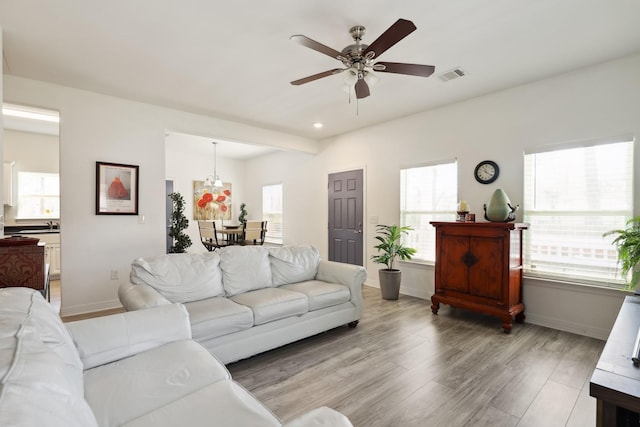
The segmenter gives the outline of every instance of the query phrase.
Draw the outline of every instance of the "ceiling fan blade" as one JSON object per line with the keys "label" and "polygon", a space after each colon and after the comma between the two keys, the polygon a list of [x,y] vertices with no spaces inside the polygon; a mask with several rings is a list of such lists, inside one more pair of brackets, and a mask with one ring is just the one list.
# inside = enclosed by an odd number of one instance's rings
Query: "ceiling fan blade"
{"label": "ceiling fan blade", "polygon": [[343,69],[334,69],[316,74],[303,78],[290,82],[293,85],[301,85],[315,80],[336,74],[340,73],[345,70]]}
{"label": "ceiling fan blade", "polygon": [[365,98],[369,96],[370,92],[369,87],[364,78],[361,78],[356,82],[355,87],[356,98],[359,99]]}
{"label": "ceiling fan blade", "polygon": [[[428,77],[434,73],[436,67],[429,65],[409,64],[405,63],[385,62],[379,62],[374,65],[374,70],[378,72],[384,72],[402,74],[426,77]],[[379,67],[381,66],[385,68]]]}
{"label": "ceiling fan blade", "polygon": [[329,56],[335,59],[339,59],[341,57],[341,53],[336,50],[329,47],[307,37],[303,35],[294,35],[290,37],[290,39],[302,45],[319,52]]}
{"label": "ceiling fan blade", "polygon": [[364,57],[370,52],[376,54],[372,57],[378,57],[387,50],[411,33],[416,30],[416,26],[411,21],[403,19],[399,19],[373,42],[367,48],[363,53]]}

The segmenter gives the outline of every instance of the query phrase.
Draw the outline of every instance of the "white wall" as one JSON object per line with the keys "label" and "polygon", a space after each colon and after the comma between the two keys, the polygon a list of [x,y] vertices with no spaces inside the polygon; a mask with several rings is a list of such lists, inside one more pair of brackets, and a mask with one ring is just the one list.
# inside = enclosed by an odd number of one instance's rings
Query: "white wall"
{"label": "white wall", "polygon": [[[3,66],[0,69],[0,100],[3,100]],[[4,216],[3,212],[0,212],[0,237],[4,235]],[[0,131],[0,153],[3,152],[3,133],[5,132]],[[2,29],[0,26],[0,54],[4,53],[3,52],[2,33]],[[4,195],[2,191],[0,191],[0,206],[4,206]],[[2,189],[4,184],[3,174],[0,174],[0,189]],[[3,128],[3,116],[4,115],[0,114],[0,130],[4,129]],[[5,58],[1,54],[2,58]]]}
{"label": "white wall", "polygon": [[[52,109],[60,111],[60,151],[62,242],[62,314],[67,315],[119,306],[116,293],[119,282],[128,278],[131,261],[137,257],[158,255],[165,252],[165,134],[168,130],[233,141],[267,145],[313,153],[319,150],[317,143],[304,138],[224,120],[187,113],[37,81],[6,75],[4,79],[4,101]],[[137,216],[115,216],[95,215],[95,161],[140,165],[139,213],[146,218],[142,225]],[[119,272],[120,280],[110,280],[111,269]]]}
{"label": "white wall", "polygon": [[283,245],[291,245],[301,243],[310,243],[322,248],[322,226],[317,221],[321,210],[326,210],[326,199],[321,196],[326,193],[327,179],[322,170],[318,168],[317,161],[314,156],[306,153],[282,152],[267,155],[247,161],[245,170],[247,186],[245,202],[248,213],[248,219],[262,220],[262,187],[266,185],[283,184]]}
{"label": "white wall", "polygon": [[[379,223],[397,223],[399,219],[399,170],[403,167],[457,157],[459,172],[459,198],[468,200],[478,219],[482,219],[482,204],[487,202],[495,188],[504,188],[513,203],[520,204],[523,198],[523,151],[527,148],[578,140],[601,138],[624,134],[640,135],[640,54],[436,109],[354,132],[325,141],[323,151],[296,169],[296,179],[288,178],[289,170],[278,175],[270,166],[279,163],[276,158],[281,156],[284,164],[287,160],[283,154],[262,160],[262,169],[271,173],[268,180],[276,181],[280,175],[286,182],[285,192],[295,195],[295,204],[303,208],[303,212],[293,217],[285,209],[285,241],[307,241],[318,244],[325,259],[327,254],[327,202],[326,180],[329,173],[341,170],[364,168],[366,179],[365,218],[378,217]],[[524,286],[527,321],[601,338],[606,337],[615,319],[624,294],[618,291],[595,289],[552,282],[527,279]],[[433,291],[433,266],[403,264],[403,293],[429,299]],[[495,160],[500,165],[500,177],[494,184],[482,185],[474,181],[473,172],[476,163],[486,159]],[[365,219],[365,257],[368,261],[373,253],[375,228]],[[367,261],[368,283],[377,287],[377,265]],[[640,182],[640,149],[635,149],[636,182]],[[640,186],[635,187],[635,212],[640,214]],[[257,160],[252,166],[254,171],[261,170]],[[376,102],[373,95],[366,102]],[[298,227],[303,220],[307,227]],[[287,203],[293,202],[286,194]]]}

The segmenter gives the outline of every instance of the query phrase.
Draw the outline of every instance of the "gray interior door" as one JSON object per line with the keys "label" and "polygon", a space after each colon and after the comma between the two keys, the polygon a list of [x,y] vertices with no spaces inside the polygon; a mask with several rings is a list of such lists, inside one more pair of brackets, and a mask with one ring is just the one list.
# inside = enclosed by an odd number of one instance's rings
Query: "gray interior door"
{"label": "gray interior door", "polygon": [[173,239],[169,235],[169,230],[171,222],[171,217],[173,210],[173,206],[171,198],[169,196],[173,191],[173,180],[166,180],[166,197],[165,201],[166,205],[166,252],[168,254],[170,249],[173,244]]}
{"label": "gray interior door", "polygon": [[329,232],[329,260],[358,265],[363,265],[363,170],[350,171],[330,174],[328,188]]}

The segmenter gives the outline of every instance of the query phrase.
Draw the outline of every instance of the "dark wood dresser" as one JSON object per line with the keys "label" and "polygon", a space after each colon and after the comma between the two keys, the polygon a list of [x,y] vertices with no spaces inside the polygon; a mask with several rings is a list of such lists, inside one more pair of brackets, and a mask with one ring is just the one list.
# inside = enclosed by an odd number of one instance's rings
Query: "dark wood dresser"
{"label": "dark wood dresser", "polygon": [[511,331],[513,318],[520,323],[524,320],[525,307],[522,301],[522,234],[528,225],[519,223],[463,222],[430,222],[436,229],[435,292],[431,298],[432,303],[431,308],[433,313],[437,314],[440,303],[471,310],[499,317],[502,321],[502,327],[507,334]]}
{"label": "dark wood dresser", "polygon": [[636,338],[640,327],[640,296],[627,296],[624,301],[592,376],[590,383],[590,395],[597,399],[596,425],[600,427],[629,426],[638,426],[640,417],[640,367],[634,366],[631,360]]}
{"label": "dark wood dresser", "polygon": [[48,265],[45,264],[45,244],[41,242],[36,238],[12,237],[0,239],[0,288],[9,287],[29,287],[40,291],[46,299],[49,299],[49,288]]}

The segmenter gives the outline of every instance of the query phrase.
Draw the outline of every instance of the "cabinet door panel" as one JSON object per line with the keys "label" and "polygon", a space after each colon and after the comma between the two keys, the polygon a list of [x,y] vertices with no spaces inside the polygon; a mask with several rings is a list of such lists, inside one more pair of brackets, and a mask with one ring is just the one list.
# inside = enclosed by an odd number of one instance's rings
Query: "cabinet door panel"
{"label": "cabinet door panel", "polygon": [[466,236],[459,236],[443,235],[440,254],[442,266],[441,273],[441,288],[447,290],[451,290],[464,292],[468,292],[469,272],[468,268],[464,268],[461,260],[469,250],[469,238]]}
{"label": "cabinet door panel", "polygon": [[502,239],[478,237],[474,237],[470,239],[469,249],[478,261],[469,269],[469,292],[474,295],[480,296],[501,301],[503,296],[503,243]]}

